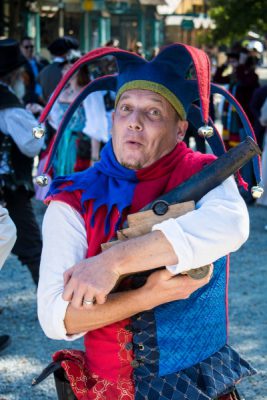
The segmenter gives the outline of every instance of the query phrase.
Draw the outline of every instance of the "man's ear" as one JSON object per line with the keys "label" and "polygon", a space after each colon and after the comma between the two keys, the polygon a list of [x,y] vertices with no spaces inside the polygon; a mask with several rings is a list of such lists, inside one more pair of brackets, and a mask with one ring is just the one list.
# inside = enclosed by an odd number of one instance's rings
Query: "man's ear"
{"label": "man's ear", "polygon": [[188,128],[188,121],[184,120],[179,120],[178,122],[178,126],[177,139],[178,143],[183,141],[185,134]]}

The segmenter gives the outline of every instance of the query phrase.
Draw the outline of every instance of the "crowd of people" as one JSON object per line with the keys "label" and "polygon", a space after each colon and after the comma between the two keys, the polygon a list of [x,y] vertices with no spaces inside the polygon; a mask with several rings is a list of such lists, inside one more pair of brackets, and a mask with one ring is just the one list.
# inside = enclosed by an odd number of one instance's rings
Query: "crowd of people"
{"label": "crowd of people", "polygon": [[[117,400],[125,392],[129,399],[172,399],[175,393],[183,398],[210,399],[239,399],[234,382],[255,372],[226,342],[228,259],[227,254],[238,249],[248,237],[248,214],[245,204],[255,203],[250,190],[238,189],[232,176],[197,202],[197,207],[186,214],[154,225],[153,230],[146,235],[120,243],[101,253],[101,244],[112,239],[128,215],[136,212],[160,195],[182,183],[216,158],[207,152],[205,139],[196,134],[195,125],[188,116],[192,105],[198,110],[202,119],[209,123],[207,117],[218,118],[218,109],[214,108],[213,98],[194,88],[190,96],[191,81],[199,79],[199,70],[190,70],[195,53],[203,62],[203,81],[207,88],[210,83],[206,55],[197,49],[186,55],[183,47],[167,46],[157,54],[155,64],[145,61],[141,42],[137,42],[133,53],[120,51],[121,57],[109,53],[108,48],[118,48],[119,42],[112,40],[99,50],[101,57],[92,63],[73,70],[74,63],[82,57],[77,40],[68,36],[55,39],[48,48],[52,62],[35,55],[33,38],[26,36],[19,43],[12,39],[0,39],[0,214],[0,266],[11,250],[26,265],[38,290],[38,312],[41,325],[47,336],[56,339],[74,340],[85,335],[85,352],[59,352],[54,358],[55,362],[66,360],[70,377],[74,365],[87,383],[75,391],[76,379],[72,385],[76,398]],[[255,132],[259,144],[263,151],[262,164],[264,194],[256,203],[267,207],[267,86],[260,86],[256,70],[256,58],[249,49],[236,44],[226,55],[226,62],[213,70],[212,81],[227,88],[242,106]],[[239,114],[228,98],[223,103],[221,115],[223,128],[222,137],[226,150],[235,147],[248,135]],[[117,72],[116,85],[104,85],[77,103],[59,142],[55,141],[66,111],[95,79]],[[42,240],[31,201],[33,196],[49,205],[44,219]],[[34,158],[38,159],[37,174],[41,174],[49,161],[49,185],[41,188],[33,184]],[[181,273],[211,263],[208,275],[197,281]],[[140,288],[133,278],[124,281],[112,292],[118,280],[126,274],[148,273],[149,277]],[[32,134],[45,107],[49,112],[45,122],[45,136],[37,140]],[[252,161],[240,170],[250,189],[257,184]],[[9,336],[1,331],[0,352],[11,342]],[[51,101],[60,81],[66,77],[66,83],[55,101]],[[176,51],[184,62],[182,73],[176,63]],[[219,363],[225,367],[218,378],[214,375]],[[195,138],[196,152],[189,147],[191,135]],[[195,343],[200,332],[206,338],[202,344]],[[209,375],[213,377],[212,385],[204,379]],[[185,343],[182,350],[175,343]],[[209,252],[204,251],[209,241]],[[103,348],[106,360],[103,366]],[[74,73],[67,79],[70,69]],[[186,339],[190,330],[190,342]]]}

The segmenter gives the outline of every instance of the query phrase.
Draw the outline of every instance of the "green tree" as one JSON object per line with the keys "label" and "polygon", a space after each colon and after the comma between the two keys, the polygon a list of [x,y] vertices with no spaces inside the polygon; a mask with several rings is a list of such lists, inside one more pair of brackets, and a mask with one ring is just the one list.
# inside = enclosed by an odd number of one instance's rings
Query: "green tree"
{"label": "green tree", "polygon": [[213,40],[217,43],[229,44],[237,40],[241,39],[251,30],[260,34],[263,35],[267,32],[266,7],[266,0],[206,0],[209,10],[209,15],[215,22],[216,26],[212,33]]}

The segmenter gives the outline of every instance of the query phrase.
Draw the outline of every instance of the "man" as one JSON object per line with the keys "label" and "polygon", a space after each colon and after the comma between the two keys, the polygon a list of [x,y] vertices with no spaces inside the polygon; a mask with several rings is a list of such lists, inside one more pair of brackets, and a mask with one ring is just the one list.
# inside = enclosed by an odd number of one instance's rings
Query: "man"
{"label": "man", "polygon": [[[248,236],[248,213],[232,177],[211,191],[198,202],[195,210],[175,219],[169,219],[155,226],[147,235],[122,242],[101,253],[101,244],[111,239],[128,214],[134,213],[156,198],[184,181],[214,160],[214,156],[195,153],[186,147],[183,140],[188,125],[186,114],[195,94],[181,89],[185,85],[191,86],[180,73],[176,74],[175,57],[183,57],[188,65],[191,60],[184,47],[176,45],[164,50],[150,63],[135,55],[124,52],[116,57],[119,65],[116,103],[113,118],[112,140],[103,149],[100,162],[90,169],[80,174],[58,178],[52,186],[49,199],[50,203],[44,219],[43,232],[44,243],[38,292],[38,313],[40,322],[47,336],[56,339],[73,340],[85,334],[85,355],[67,351],[66,357],[56,353],[55,360],[64,362],[65,369],[78,399],[191,399],[214,399],[227,393],[229,399],[234,399],[230,393],[237,380],[254,372],[226,343],[226,287],[227,277],[226,254],[239,248]],[[132,278],[121,283],[114,293],[110,293],[121,276],[157,269],[166,264],[167,268],[153,272],[142,286]],[[206,278],[195,280],[179,273],[214,262],[214,270]],[[204,80],[209,66],[202,75]],[[174,85],[174,77],[180,84]],[[207,112],[204,104],[202,112]]]}
{"label": "man", "polygon": [[37,77],[41,69],[46,65],[43,63],[38,61],[34,55],[34,46],[33,39],[28,36],[24,36],[20,43],[20,50],[23,55],[27,60],[24,67],[25,73],[25,87],[26,91],[23,99],[25,104],[31,103],[35,103],[44,104],[42,97],[42,89],[39,83],[36,82]]}
{"label": "man", "polygon": [[13,222],[9,216],[7,209],[5,208],[0,204],[0,269],[1,269],[13,246],[14,246],[16,238],[16,228]]}
{"label": "man", "polygon": [[[227,52],[227,62],[221,66],[217,68],[213,80],[217,83],[229,85],[229,90],[241,104],[250,120],[253,121],[253,116],[250,109],[249,104],[254,91],[259,87],[259,80],[257,75],[255,72],[255,67],[251,56],[249,56],[247,49],[241,49],[240,52],[234,51]],[[223,127],[224,129],[223,136],[226,146],[228,149],[237,145],[242,139],[242,133],[239,132],[242,130],[242,125],[236,112],[227,101],[224,106],[223,119]],[[233,70],[225,76],[225,72],[229,65]]]}
{"label": "man", "polygon": [[[0,204],[0,269],[1,269],[15,242],[16,238],[16,230],[15,226],[13,222],[9,216],[7,209]],[[8,346],[11,340],[9,335],[0,335],[0,353]]]}
{"label": "man", "polygon": [[63,65],[67,62],[68,56],[70,49],[77,50],[79,46],[77,40],[71,37],[61,37],[54,40],[48,47],[49,52],[51,53],[52,59],[52,63],[43,68],[39,74],[37,80],[41,86],[45,103],[46,103],[62,77],[62,69]]}
{"label": "man", "polygon": [[37,122],[31,113],[25,109],[13,90],[23,85],[22,74],[21,67],[25,64],[26,60],[19,50],[19,43],[12,39],[2,39],[0,42],[0,167],[1,189],[1,200],[5,203],[10,215],[16,226],[17,230],[17,240],[12,252],[17,255],[22,264],[26,265],[30,271],[34,282],[37,286],[38,281],[41,250],[42,245],[39,228],[37,224],[31,202],[31,198],[34,194],[32,175],[33,159],[40,151],[43,144],[43,138],[38,141],[32,136],[32,128],[36,126]]}
{"label": "man", "polygon": [[[221,66],[217,68],[213,78],[214,82],[221,84],[227,84],[229,92],[236,98],[243,108],[251,123],[253,123],[253,115],[250,109],[250,102],[254,92],[259,86],[259,78],[255,71],[255,64],[247,49],[241,48],[239,52],[234,50],[227,53],[227,62]],[[223,133],[223,139],[227,149],[234,147],[244,139],[244,134],[243,125],[235,108],[227,101],[225,101],[222,115]],[[254,185],[253,178],[253,168],[251,162],[242,168],[242,174],[250,187]],[[250,191],[240,191],[247,204],[255,202],[251,195]],[[233,69],[230,74],[225,75],[226,70],[229,66]]]}
{"label": "man", "polygon": [[265,130],[265,127],[260,123],[261,109],[267,97],[267,85],[263,85],[255,90],[251,99],[250,106],[251,111],[253,115],[254,121],[254,126],[253,126],[258,145],[263,151],[263,146]]}

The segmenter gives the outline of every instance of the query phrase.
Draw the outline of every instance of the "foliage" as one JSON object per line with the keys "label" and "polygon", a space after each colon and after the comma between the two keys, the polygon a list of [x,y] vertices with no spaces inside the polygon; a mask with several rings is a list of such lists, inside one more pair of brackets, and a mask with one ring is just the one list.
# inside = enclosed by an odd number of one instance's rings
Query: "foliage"
{"label": "foliage", "polygon": [[228,44],[241,39],[251,30],[262,35],[267,32],[266,7],[266,0],[222,0],[206,0],[206,4],[208,5],[210,17],[215,21],[216,27],[212,34],[214,42],[221,44]]}

